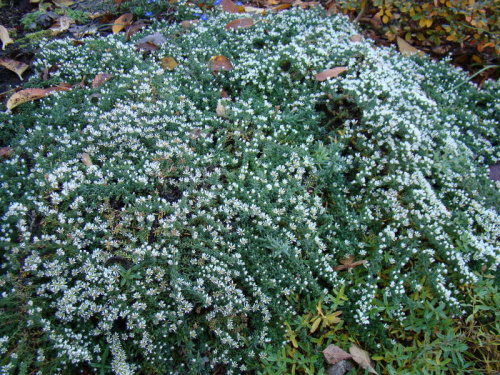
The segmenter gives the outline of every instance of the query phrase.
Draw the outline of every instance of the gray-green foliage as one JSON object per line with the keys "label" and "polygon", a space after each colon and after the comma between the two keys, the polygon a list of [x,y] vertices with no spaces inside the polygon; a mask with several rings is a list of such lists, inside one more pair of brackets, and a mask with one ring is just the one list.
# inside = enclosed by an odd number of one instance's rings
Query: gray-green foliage
{"label": "gray-green foliage", "polygon": [[[24,104],[2,117],[2,140],[11,143],[14,154],[0,164],[1,181],[2,307],[0,314],[4,373],[16,373],[16,368],[40,368],[43,373],[67,373],[86,367],[117,373],[206,373],[224,363],[228,372],[259,368],[259,354],[265,345],[281,346],[285,332],[282,322],[304,308],[293,296],[312,301],[344,285],[349,299],[343,314],[351,330],[372,346],[385,342],[389,325],[404,325],[408,311],[424,311],[426,301],[411,301],[408,296],[426,290],[429,300],[445,306],[446,314],[459,316],[466,311],[467,296],[460,294],[461,285],[480,282],[482,267],[494,273],[500,261],[499,243],[498,186],[487,180],[487,165],[499,159],[498,140],[500,101],[497,83],[488,82],[481,91],[470,83],[453,89],[468,76],[446,64],[419,58],[404,58],[392,49],[375,49],[369,42],[355,43],[349,40],[358,31],[344,17],[295,10],[259,18],[252,28],[226,32],[223,26],[238,15],[223,14],[189,29],[158,23],[126,43],[123,35],[84,39],[84,45],[73,46],[71,40],[56,40],[41,46],[37,69],[59,64],[49,83],[90,81],[99,73],[113,74],[112,80],[97,88],[84,87],[54,93],[39,101]],[[133,42],[154,32],[160,32],[169,41],[148,57],[137,51]],[[215,54],[228,57],[235,69],[214,76],[206,64]],[[334,266],[351,254],[370,263],[348,271],[333,271]],[[314,79],[315,72],[346,65],[346,73],[321,83]],[[172,71],[161,69],[160,59],[170,55],[180,64]],[[82,153],[90,155],[91,167],[81,162]],[[218,103],[226,109],[223,117],[215,114]],[[232,99],[220,98],[223,88]]]}

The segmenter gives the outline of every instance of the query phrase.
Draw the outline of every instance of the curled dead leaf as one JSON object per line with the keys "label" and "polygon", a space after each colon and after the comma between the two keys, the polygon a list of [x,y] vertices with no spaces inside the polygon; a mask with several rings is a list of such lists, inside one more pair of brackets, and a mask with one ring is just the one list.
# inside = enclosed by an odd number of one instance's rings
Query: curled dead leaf
{"label": "curled dead leaf", "polygon": [[21,80],[23,79],[21,74],[25,72],[24,71],[30,66],[24,63],[4,57],[1,58],[0,59],[0,65],[1,65],[10,70],[18,75]]}
{"label": "curled dead leaf", "polygon": [[217,55],[215,56],[214,56],[209,60],[208,65],[209,69],[215,74],[222,70],[227,71],[234,69],[234,68],[229,59],[226,57],[222,55]]}
{"label": "curled dead leaf", "polygon": [[347,359],[352,358],[352,355],[346,352],[336,345],[331,344],[323,351],[322,352],[327,362],[331,364],[335,364],[340,361]]}
{"label": "curled dead leaf", "polygon": [[321,82],[333,77],[336,77],[341,73],[347,70],[347,68],[345,67],[335,67],[337,68],[323,70],[315,75],[315,80]]}
{"label": "curled dead leaf", "polygon": [[356,362],[364,369],[368,369],[369,372],[373,374],[378,375],[378,374],[374,368],[368,352],[365,351],[360,348],[354,344],[352,344],[349,350],[350,354],[352,355],[352,359]]}
{"label": "curled dead leaf", "polygon": [[96,88],[100,86],[106,82],[114,76],[110,74],[100,73],[101,74],[97,74],[91,84],[92,88]]}
{"label": "curled dead leaf", "polygon": [[56,88],[40,89],[42,88],[29,88],[31,89],[26,89],[18,91],[9,98],[7,102],[7,106],[8,110],[12,109],[23,103],[39,99],[44,97],[48,95],[57,90]]}
{"label": "curled dead leaf", "polygon": [[161,59],[161,65],[163,69],[166,69],[171,70],[175,69],[178,64],[175,59],[169,56]]}
{"label": "curled dead leaf", "polygon": [[126,26],[131,24],[133,19],[133,14],[131,13],[126,13],[128,14],[124,14],[118,18],[113,22],[112,31],[115,34],[120,32]]}
{"label": "curled dead leaf", "polygon": [[368,263],[368,260],[354,261],[354,255],[350,255],[346,258],[341,260],[342,265],[335,266],[333,269],[336,271],[338,271],[352,268]]}
{"label": "curled dead leaf", "polygon": [[236,19],[228,23],[225,27],[226,30],[233,29],[233,30],[241,28],[248,28],[254,25],[254,22],[252,18],[239,18],[241,19]]}
{"label": "curled dead leaf", "polygon": [[89,167],[93,165],[92,161],[88,153],[82,153],[81,160],[83,164],[87,167]]}
{"label": "curled dead leaf", "polygon": [[15,42],[10,38],[8,30],[4,27],[5,26],[0,25],[0,39],[2,42],[2,50],[5,50],[5,47],[9,44],[11,44]]}

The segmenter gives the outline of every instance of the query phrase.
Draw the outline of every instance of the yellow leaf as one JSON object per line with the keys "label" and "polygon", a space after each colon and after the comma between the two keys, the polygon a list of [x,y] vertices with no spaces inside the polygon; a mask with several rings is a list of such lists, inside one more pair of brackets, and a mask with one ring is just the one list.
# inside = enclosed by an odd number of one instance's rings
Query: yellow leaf
{"label": "yellow leaf", "polygon": [[174,58],[170,57],[165,57],[161,59],[161,65],[163,69],[166,69],[171,70],[175,69],[178,64]]}
{"label": "yellow leaf", "polygon": [[10,110],[26,102],[36,100],[44,97],[48,95],[54,91],[54,88],[49,89],[31,88],[23,90],[17,92],[10,97],[7,102],[7,108]]}
{"label": "yellow leaf", "polygon": [[75,3],[71,0],[52,0],[52,2],[56,5],[60,7],[68,7],[74,4]]}
{"label": "yellow leaf", "polygon": [[114,21],[114,25],[112,26],[112,30],[114,34],[118,33],[126,26],[130,25],[132,22],[133,18],[133,14],[131,13],[126,13],[128,14],[124,14]]}
{"label": "yellow leaf", "polygon": [[382,18],[383,23],[388,23],[389,21],[389,17],[386,15],[385,14]]}
{"label": "yellow leaf", "polygon": [[412,46],[403,39],[398,36],[397,39],[397,43],[399,50],[404,56],[408,56],[416,53],[420,53],[420,51],[414,47]]}
{"label": "yellow leaf", "polygon": [[422,28],[426,26],[426,20],[425,18],[421,18],[419,22],[419,26]]}
{"label": "yellow leaf", "polygon": [[291,341],[294,347],[297,348],[298,348],[298,343],[294,334],[291,338]]}
{"label": "yellow leaf", "polygon": [[429,29],[431,27],[433,23],[433,19],[429,18],[426,20],[426,25]]}
{"label": "yellow leaf", "polygon": [[1,65],[10,70],[18,75],[21,80],[23,79],[22,77],[22,73],[24,73],[29,66],[25,63],[14,60],[4,57],[0,59],[0,65]]}
{"label": "yellow leaf", "polygon": [[310,332],[313,333],[316,331],[320,324],[322,319],[321,317],[318,317],[314,322],[312,326],[311,327]]}
{"label": "yellow leaf", "polygon": [[15,43],[14,42],[10,37],[8,31],[4,26],[0,25],[0,39],[2,42],[2,50],[5,50],[5,47],[9,44]]}
{"label": "yellow leaf", "polygon": [[384,360],[384,357],[380,356],[375,356],[377,355],[371,357],[371,358],[376,361]]}

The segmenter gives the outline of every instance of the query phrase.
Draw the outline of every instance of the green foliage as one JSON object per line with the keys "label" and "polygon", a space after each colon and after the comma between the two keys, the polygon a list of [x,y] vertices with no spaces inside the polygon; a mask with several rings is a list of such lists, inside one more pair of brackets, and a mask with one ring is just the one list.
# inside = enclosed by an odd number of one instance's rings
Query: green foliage
{"label": "green foliage", "polygon": [[375,7],[378,11],[377,15],[384,25],[384,29],[389,37],[394,38],[397,34],[409,41],[429,41],[435,46],[447,41],[475,47],[479,51],[488,50],[500,56],[500,9],[496,0],[477,1],[473,0],[428,0],[422,1],[378,0],[342,0],[337,2],[344,12],[359,11],[363,8]]}
{"label": "green foliage", "polygon": [[[58,65],[49,82],[33,77],[29,87],[50,87],[66,81],[75,86],[0,113],[2,143],[14,150],[0,161],[0,264],[0,364],[2,373],[72,374],[79,370],[121,374],[207,374],[211,373],[324,374],[326,365],[320,352],[330,343],[346,348],[353,341],[374,356],[378,368],[393,373],[460,373],[495,369],[497,352],[486,354],[486,348],[498,338],[498,296],[493,280],[500,264],[499,245],[498,184],[488,180],[487,167],[499,160],[500,92],[497,82],[486,82],[481,90],[467,81],[467,75],[444,62],[437,63],[418,56],[406,59],[392,49],[374,48],[369,41],[354,43],[349,38],[360,32],[342,16],[327,17],[323,12],[294,10],[264,16],[249,29],[225,30],[225,24],[242,15],[222,14],[188,28],[159,21],[126,41],[123,34],[87,37],[79,46],[65,39],[42,43],[35,70]],[[168,41],[151,54],[137,50],[136,41],[158,31]],[[214,74],[206,64],[217,55],[228,57],[234,69]],[[318,83],[316,73],[335,67],[347,67],[341,75]],[[161,61],[168,56],[179,62],[174,70],[162,70]],[[102,85],[92,88],[94,76],[105,73],[113,77]],[[188,13],[194,8],[181,2],[179,9]]]}

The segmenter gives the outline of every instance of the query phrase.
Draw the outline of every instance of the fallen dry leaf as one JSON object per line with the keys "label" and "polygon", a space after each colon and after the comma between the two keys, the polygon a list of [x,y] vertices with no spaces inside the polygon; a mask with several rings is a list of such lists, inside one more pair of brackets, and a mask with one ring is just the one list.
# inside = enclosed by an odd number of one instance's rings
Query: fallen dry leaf
{"label": "fallen dry leaf", "polygon": [[131,24],[133,19],[133,14],[131,13],[126,13],[128,14],[124,14],[118,18],[113,22],[112,31],[115,34],[119,33],[124,27]]}
{"label": "fallen dry leaf", "polygon": [[167,42],[167,40],[162,34],[158,33],[153,33],[155,34],[149,35],[147,36],[142,38],[137,41],[138,44],[149,43],[151,43],[157,46],[161,46],[163,44]]}
{"label": "fallen dry leaf", "polygon": [[224,117],[226,114],[226,109],[221,102],[222,101],[218,101],[216,109],[216,114],[221,117]]}
{"label": "fallen dry leaf", "polygon": [[60,7],[68,7],[74,4],[75,3],[71,0],[52,0],[52,2],[56,5]]}
{"label": "fallen dry leaf", "polygon": [[397,39],[397,43],[399,50],[400,51],[402,55],[407,56],[418,53],[423,54],[423,53],[405,41],[405,40],[398,36]]}
{"label": "fallen dry leaf", "polygon": [[5,158],[9,157],[12,153],[13,151],[11,147],[7,146],[8,147],[1,147],[0,150],[0,157],[5,157]]}
{"label": "fallen dry leaf", "polygon": [[273,10],[271,11],[278,12],[282,11],[291,7],[291,4],[281,4],[277,6],[271,9]]}
{"label": "fallen dry leaf", "polygon": [[26,89],[18,91],[9,98],[7,102],[7,108],[10,110],[26,102],[36,100],[44,97],[48,95],[57,90],[57,88],[50,88],[46,89],[36,88],[29,88],[31,89]]}
{"label": "fallen dry leaf", "polygon": [[96,88],[100,86],[106,82],[113,77],[111,74],[99,73],[101,74],[97,74],[91,84],[92,88]]}
{"label": "fallen dry leaf", "polygon": [[349,255],[344,259],[340,261],[342,265],[335,266],[333,269],[337,271],[353,268],[360,265],[368,263],[368,261],[367,260],[355,261],[354,263],[354,257],[353,255]]}
{"label": "fallen dry leaf", "polygon": [[346,352],[336,345],[331,344],[321,353],[323,353],[327,362],[331,364],[335,364],[340,361],[343,360],[348,359],[353,357],[352,355]]}
{"label": "fallen dry leaf", "polygon": [[354,344],[352,344],[349,350],[350,354],[352,355],[352,359],[360,365],[363,369],[367,369],[370,373],[378,375],[374,368],[369,355],[368,352],[365,351],[360,348]]}
{"label": "fallen dry leaf", "polygon": [[71,25],[75,23],[74,19],[64,16],[60,16],[56,21],[50,28],[54,35],[56,35],[60,33],[69,29]]}
{"label": "fallen dry leaf", "polygon": [[25,73],[23,72],[30,66],[24,63],[4,57],[0,59],[0,65],[1,65],[10,70],[18,75],[21,80],[23,79],[22,77],[22,73]]}
{"label": "fallen dry leaf", "polygon": [[353,34],[350,38],[349,37],[350,41],[355,43],[358,42],[358,43],[363,41],[363,39],[362,35],[358,34],[354,35]]}
{"label": "fallen dry leaf", "polygon": [[262,14],[266,14],[268,10],[263,8],[259,8],[250,6],[245,6],[245,12],[247,13]]}
{"label": "fallen dry leaf", "polygon": [[178,64],[174,58],[170,57],[165,57],[161,59],[161,65],[163,69],[166,69],[171,70],[175,69]]}
{"label": "fallen dry leaf", "polygon": [[229,99],[230,97],[228,93],[222,88],[221,91],[221,97],[224,98]]}
{"label": "fallen dry leaf", "polygon": [[245,7],[240,5],[236,5],[232,0],[222,0],[221,5],[223,10],[230,13],[244,13],[245,11]]}
{"label": "fallen dry leaf", "polygon": [[126,31],[125,38],[126,41],[129,41],[131,36],[140,31],[145,25],[144,21],[140,20],[133,24],[128,27]]}
{"label": "fallen dry leaf", "polygon": [[315,77],[316,81],[322,82],[329,78],[336,77],[341,73],[347,70],[347,68],[345,67],[336,67],[336,68],[324,70],[316,74]]}
{"label": "fallen dry leaf", "polygon": [[214,56],[209,60],[208,65],[209,69],[216,75],[219,71],[223,70],[228,71],[232,70],[234,68],[229,59],[224,56],[220,55],[215,55],[217,56]]}
{"label": "fallen dry leaf", "polygon": [[87,167],[89,167],[93,165],[92,161],[88,153],[82,153],[81,160],[83,164]]}
{"label": "fallen dry leaf", "polygon": [[137,51],[142,50],[147,51],[149,52],[158,50],[159,48],[156,44],[149,42],[145,42],[147,43],[140,43],[136,45],[137,49]]}
{"label": "fallen dry leaf", "polygon": [[10,38],[8,30],[4,27],[5,26],[0,25],[0,39],[2,42],[2,50],[5,50],[5,47],[9,44],[11,44],[15,42]]}
{"label": "fallen dry leaf", "polygon": [[236,19],[228,23],[225,27],[226,30],[233,29],[233,30],[241,28],[248,28],[254,25],[254,22],[252,18],[239,18],[241,19]]}
{"label": "fallen dry leaf", "polygon": [[200,21],[198,20],[185,20],[187,21],[182,21],[181,24],[182,28],[186,29],[194,26]]}

